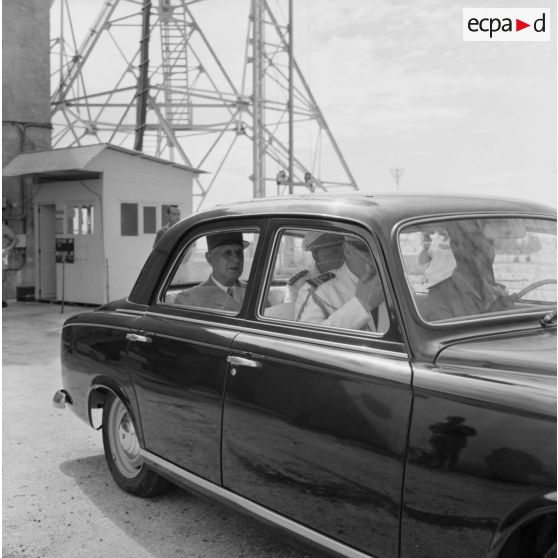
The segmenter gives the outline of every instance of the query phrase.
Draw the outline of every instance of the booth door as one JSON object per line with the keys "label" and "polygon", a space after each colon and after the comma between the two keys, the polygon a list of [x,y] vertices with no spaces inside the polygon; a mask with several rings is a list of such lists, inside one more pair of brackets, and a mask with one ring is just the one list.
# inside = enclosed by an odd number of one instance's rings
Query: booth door
{"label": "booth door", "polygon": [[39,225],[38,230],[38,271],[39,277],[38,284],[39,288],[38,299],[56,299],[56,265],[55,252],[56,216],[54,204],[43,204],[38,206],[38,221]]}

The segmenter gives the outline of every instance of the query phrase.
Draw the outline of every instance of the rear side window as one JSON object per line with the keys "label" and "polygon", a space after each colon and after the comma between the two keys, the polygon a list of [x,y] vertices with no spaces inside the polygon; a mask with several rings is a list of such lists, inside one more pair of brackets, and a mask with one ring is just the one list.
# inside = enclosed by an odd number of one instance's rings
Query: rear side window
{"label": "rear side window", "polygon": [[234,315],[238,314],[243,304],[254,256],[259,238],[259,233],[253,230],[237,229],[220,230],[218,229],[197,238],[186,245],[175,265],[169,281],[161,294],[160,301],[181,307],[203,309]]}
{"label": "rear side window", "polygon": [[375,259],[371,250],[365,240],[355,234],[323,229],[285,229],[279,233],[275,247],[271,274],[260,313],[263,317],[326,327],[385,333],[390,326],[383,288]]}

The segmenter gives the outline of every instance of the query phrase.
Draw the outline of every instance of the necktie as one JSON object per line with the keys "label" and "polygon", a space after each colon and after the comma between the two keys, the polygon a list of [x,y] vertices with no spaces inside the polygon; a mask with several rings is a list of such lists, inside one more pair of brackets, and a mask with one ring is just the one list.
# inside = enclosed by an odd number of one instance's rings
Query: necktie
{"label": "necktie", "polygon": [[233,298],[233,299],[237,300],[235,296],[235,292],[234,287],[228,287],[227,290],[227,294]]}

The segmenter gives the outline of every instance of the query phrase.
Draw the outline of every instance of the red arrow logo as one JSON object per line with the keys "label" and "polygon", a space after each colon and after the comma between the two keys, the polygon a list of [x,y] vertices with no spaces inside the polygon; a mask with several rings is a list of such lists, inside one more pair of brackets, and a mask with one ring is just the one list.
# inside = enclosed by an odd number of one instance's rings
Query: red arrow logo
{"label": "red arrow logo", "polygon": [[516,31],[519,31],[524,29],[531,26],[529,25],[531,24],[526,23],[523,21],[519,19],[516,19]]}

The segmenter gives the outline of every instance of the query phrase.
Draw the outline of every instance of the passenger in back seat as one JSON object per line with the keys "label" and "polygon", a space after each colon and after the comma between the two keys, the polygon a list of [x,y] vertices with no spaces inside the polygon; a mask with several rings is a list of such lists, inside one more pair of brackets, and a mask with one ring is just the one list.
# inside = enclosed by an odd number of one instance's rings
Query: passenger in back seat
{"label": "passenger in back seat", "polygon": [[344,248],[344,237],[339,234],[320,231],[311,231],[306,234],[302,244],[303,249],[311,252],[314,260],[314,264],[310,270],[302,270],[297,273],[288,280],[288,289],[283,302],[295,302],[299,291],[306,281],[314,278],[333,269],[337,269],[343,265],[345,259]]}

